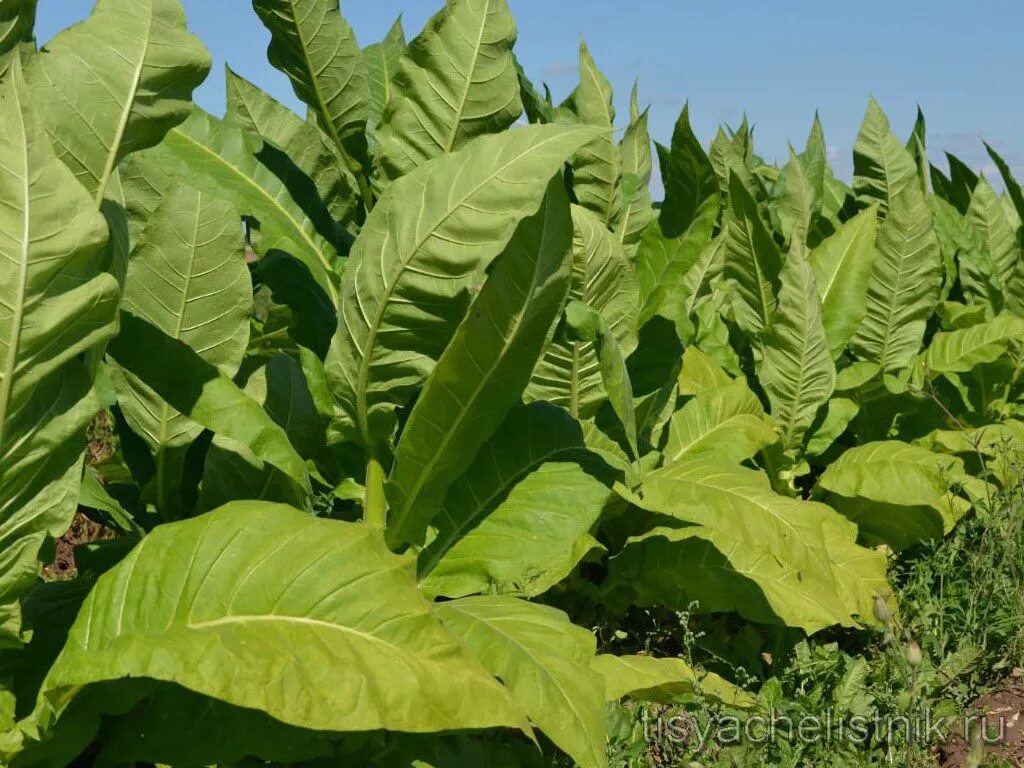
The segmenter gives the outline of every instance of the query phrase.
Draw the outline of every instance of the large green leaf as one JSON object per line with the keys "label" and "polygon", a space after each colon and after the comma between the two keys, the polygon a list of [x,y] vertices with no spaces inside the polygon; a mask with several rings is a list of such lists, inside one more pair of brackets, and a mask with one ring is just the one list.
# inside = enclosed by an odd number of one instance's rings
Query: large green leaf
{"label": "large green leaf", "polygon": [[435,609],[441,620],[473,652],[488,671],[502,680],[535,724],[582,768],[602,768],[606,767],[603,677],[590,669],[595,654],[596,640],[590,632],[572,624],[563,612],[505,596],[467,598],[441,604]]}
{"label": "large green leaf", "polygon": [[562,409],[548,403],[540,402],[512,409],[501,427],[480,451],[471,466],[449,490],[441,513],[435,520],[437,535],[421,555],[419,567],[425,592],[457,597],[495,587],[528,595],[539,594],[564,577],[582,555],[577,545],[590,547],[587,533],[598,517],[609,494],[604,481],[604,469],[586,453],[587,439],[582,426]]}
{"label": "large green leaf", "polygon": [[1005,286],[1010,282],[1021,259],[1021,252],[1015,229],[1010,222],[998,196],[987,180],[982,178],[975,189],[967,213],[967,220],[981,235],[989,256],[998,286]]}
{"label": "large green leaf", "polygon": [[675,125],[670,149],[658,144],[659,163],[665,188],[665,196],[660,215],[661,228],[667,237],[677,237],[687,230],[707,200],[719,196],[718,183],[713,166],[690,125],[688,107],[686,103]]}
{"label": "large green leaf", "polygon": [[466,317],[430,375],[405,426],[398,445],[387,490],[390,507],[387,532],[389,541],[421,543],[429,522],[440,509],[448,487],[469,467],[478,451],[500,425],[506,413],[519,400],[569,291],[572,231],[568,199],[561,179],[554,179],[538,213],[522,222]]}
{"label": "large green leaf", "polygon": [[[249,316],[252,311],[252,285],[246,265],[239,213],[227,202],[179,185],[164,198],[142,233],[129,265],[122,308],[190,348],[205,361],[230,378],[239,370],[249,339]],[[144,381],[126,371],[116,378],[120,408],[132,429],[145,440],[156,460],[152,499],[160,511],[174,510],[186,449],[204,429],[167,403]],[[122,343],[133,344],[129,327],[122,330]]]}
{"label": "large green leaf", "polygon": [[990,321],[962,329],[935,334],[922,359],[923,366],[931,373],[963,373],[969,371],[979,364],[995,362],[1005,355],[1010,344],[1024,342],[1024,319],[1009,313],[1002,313]]}
{"label": "large green leaf", "polygon": [[516,37],[515,22],[504,0],[450,0],[401,54],[391,93],[376,134],[380,147],[379,160],[386,178],[394,179],[409,172],[426,161],[461,148],[474,137],[499,132],[511,126],[522,112],[518,77],[512,50]]}
{"label": "large green leaf", "polygon": [[400,16],[382,41],[370,45],[363,49],[363,56],[368,77],[369,98],[367,128],[368,134],[374,134],[393,92],[393,82],[398,69],[400,58],[406,47],[406,39]]}
{"label": "large green leaf", "polygon": [[[211,510],[230,501],[245,499],[287,503],[300,509],[308,504],[308,494],[284,473],[266,464],[246,446],[222,435],[215,435],[206,456],[198,504],[201,510]],[[251,375],[246,383],[245,392],[252,398],[261,403],[270,418],[283,429],[292,444],[303,457],[314,458],[322,446],[324,425],[318,413],[301,368],[296,361],[285,355],[278,355]]]}
{"label": "large green leaf", "polygon": [[537,211],[549,182],[569,156],[593,135],[589,129],[557,126],[530,126],[495,136],[482,137],[460,152],[440,157],[391,185],[367,220],[353,248],[343,280],[339,327],[326,362],[338,411],[338,429],[344,437],[370,447],[388,438],[394,429],[394,407],[404,404],[430,371],[448,343],[467,306],[463,298],[489,262],[503,251],[520,221]]}
{"label": "large green leaf", "polygon": [[[751,458],[764,448],[778,441],[778,434],[765,417],[763,406],[744,381],[736,381],[699,392],[671,417],[668,440],[664,454],[667,463],[702,456],[714,456],[736,464]],[[696,349],[691,347],[687,354]]]}
{"label": "large green leaf", "polygon": [[911,155],[893,133],[885,113],[875,99],[871,97],[861,128],[854,146],[854,190],[858,196],[869,201],[877,199],[882,217],[886,216],[895,199],[908,187],[913,186],[920,193],[920,188],[917,184],[917,167]]}
{"label": "large green leaf", "polygon": [[[637,347],[637,328],[638,296],[635,276],[619,241],[604,225],[596,215],[580,206],[573,206],[573,271],[569,297],[586,305],[600,314],[607,329],[617,342],[624,355],[628,356]],[[527,390],[526,400],[545,400],[566,407],[574,417],[589,418],[608,397],[602,379],[600,362],[593,342],[579,341],[557,336],[549,345],[533,373],[533,378]]]}
{"label": "large green leaf", "polygon": [[769,325],[776,306],[776,293],[782,260],[779,250],[761,217],[756,203],[739,177],[733,174],[730,178],[729,208],[726,217],[725,276],[735,285],[734,302],[737,323],[748,332],[759,333]]}
{"label": "large green leaf", "polygon": [[830,464],[819,480],[820,485],[828,490],[849,498],[862,497],[873,501],[907,505],[930,504],[948,492],[950,482],[963,475],[962,461],[953,457],[935,453],[923,448],[898,441],[881,441],[861,445],[847,450],[835,461]]}
{"label": "large green leaf", "polygon": [[870,542],[882,542],[897,550],[924,541],[941,538],[969,508],[969,503],[950,493],[951,485],[964,478],[964,463],[958,458],[933,452],[925,448],[896,441],[881,441],[861,445],[847,450],[829,466],[819,479],[820,486],[830,491],[828,502],[857,524],[863,537]]}
{"label": "large green leaf", "polygon": [[928,320],[938,300],[942,279],[942,267],[938,244],[933,228],[929,208],[916,184],[911,184],[900,194],[892,198],[889,212],[878,233],[877,252],[868,287],[867,308],[864,320],[851,342],[853,351],[860,359],[877,363],[887,370],[905,367],[920,347]]}
{"label": "large green leaf", "polygon": [[122,332],[109,346],[110,355],[122,369],[141,380],[172,407],[203,427],[246,446],[260,459],[284,472],[303,489],[309,489],[308,473],[304,461],[291,444],[285,432],[272,420],[258,403],[239,389],[228,376],[204,360],[187,345],[171,337],[149,322],[123,310],[120,317]]}
{"label": "large green leaf", "polygon": [[[333,220],[311,217],[308,200],[296,200],[291,189],[267,164],[271,157],[279,159],[282,153],[259,138],[230,123],[221,121],[196,108],[184,124],[172,130],[160,146],[146,153],[146,157],[167,173],[185,182],[230,201],[243,215],[255,218],[259,233],[259,249],[263,254],[273,249],[283,250],[300,260],[323,290],[335,301],[338,294],[335,284],[334,265],[337,255]],[[316,205],[323,205],[317,196]]]}
{"label": "large green leaf", "polygon": [[37,0],[7,0],[0,8],[0,78],[6,74],[10,65],[9,57],[16,55],[25,45],[31,45],[36,15]]}
{"label": "large green leaf", "polygon": [[20,631],[19,597],[38,577],[37,553],[47,536],[59,536],[67,529],[76,508],[87,424],[99,408],[83,353],[99,348],[116,332],[117,283],[103,271],[103,250],[107,242],[107,229],[92,200],[57,157],[33,108],[16,59],[0,90],[0,198],[5,202],[0,212],[0,554],[0,645],[7,645]]}
{"label": "large green leaf", "polygon": [[606,227],[617,223],[622,211],[622,204],[620,184],[621,173],[620,156],[614,142],[614,120],[613,93],[607,78],[600,72],[585,43],[581,41],[579,58],[580,64],[580,84],[573,95],[574,106],[582,123],[602,128],[600,135],[583,147],[573,160],[573,189],[580,204],[595,214]]}
{"label": "large green leaf", "polygon": [[60,33],[27,63],[26,77],[45,126],[52,136],[59,156],[99,204],[120,161],[131,152],[157,145],[169,130],[189,117],[192,91],[204,80],[211,66],[210,56],[199,40],[187,32],[184,10],[178,0],[98,0],[89,19]]}
{"label": "large green leaf", "polygon": [[877,210],[873,205],[846,222],[831,236],[818,245],[809,255],[808,260],[814,274],[822,304],[822,319],[829,348],[834,359],[838,357],[855,334],[865,315],[868,286],[875,258],[875,246],[877,226]]}
{"label": "large green leaf", "polygon": [[[683,591],[700,601],[702,610],[737,610],[754,621],[779,621],[812,632],[833,624],[852,626],[872,620],[874,594],[887,594],[884,556],[855,546],[856,527],[823,504],[801,501],[773,493],[766,475],[715,459],[697,458],[677,463],[644,478],[641,497],[630,500],[651,512],[672,516],[692,526],[679,529],[657,529],[628,545],[621,556],[621,578],[634,583],[641,601],[659,600]],[[646,558],[651,568],[636,567]],[[676,576],[666,572],[674,567]]]}
{"label": "large green leaf", "polygon": [[836,371],[827,341],[822,319],[822,307],[813,271],[804,258],[796,252],[791,251],[781,272],[778,305],[764,340],[759,379],[769,399],[772,417],[781,426],[783,446],[790,449],[798,448],[820,409],[831,397],[835,383]]}
{"label": "large green leaf", "polygon": [[286,724],[323,731],[426,731],[490,727],[526,727],[520,708],[467,651],[443,628],[416,589],[408,558],[391,555],[370,526],[318,519],[285,506],[256,502],[237,502],[195,519],[156,528],[123,562],[100,578],[81,610],[64,649],[44,683],[40,707],[61,714],[85,686],[136,676],[173,683],[232,705],[259,710]]}
{"label": "large green leaf", "polygon": [[[355,217],[357,205],[356,183],[345,171],[334,149],[327,144],[325,133],[314,124],[304,120],[260,89],[228,68],[226,72],[227,107],[226,119],[255,134],[267,139],[283,151],[294,165],[314,183],[324,206],[340,221],[349,222]],[[288,166],[283,160],[272,167],[284,181],[288,181]],[[293,197],[309,199],[313,196],[297,194],[301,179],[296,176]]]}
{"label": "large green leaf", "polygon": [[269,62],[287,75],[297,96],[309,106],[319,125],[343,154],[349,170],[360,178],[365,149],[365,130],[368,113],[369,94],[365,62],[352,30],[340,13],[338,0],[253,0],[253,8],[272,34],[268,55]]}

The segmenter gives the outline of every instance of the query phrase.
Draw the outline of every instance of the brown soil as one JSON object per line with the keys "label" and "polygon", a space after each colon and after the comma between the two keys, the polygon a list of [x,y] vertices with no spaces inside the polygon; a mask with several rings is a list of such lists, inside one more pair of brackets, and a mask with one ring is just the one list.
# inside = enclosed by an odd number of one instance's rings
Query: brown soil
{"label": "brown soil", "polygon": [[[114,532],[86,517],[82,512],[78,511],[68,531],[56,541],[54,561],[43,568],[42,575],[45,580],[62,580],[75,578],[78,574],[74,558],[74,549],[77,545],[114,538]],[[104,410],[98,413],[88,428],[88,440],[86,454],[86,464],[93,466],[114,454],[113,433],[113,425],[110,413]]]}
{"label": "brown soil", "polygon": [[[982,696],[973,703],[972,712],[985,717],[986,731],[993,743],[981,745],[985,755],[1004,760],[1015,766],[1024,766],[1024,683],[1018,670],[1016,677],[1005,687]],[[940,761],[941,768],[966,768],[971,765],[972,745],[966,742],[961,734],[957,734],[948,741],[943,750]],[[976,734],[974,756],[978,755],[979,743]]]}
{"label": "brown soil", "polygon": [[114,532],[100,524],[92,521],[82,513],[78,511],[68,531],[56,541],[56,554],[53,562],[43,567],[43,578],[47,580],[62,580],[75,578],[77,574],[77,568],[74,557],[74,549],[76,545],[115,538]]}

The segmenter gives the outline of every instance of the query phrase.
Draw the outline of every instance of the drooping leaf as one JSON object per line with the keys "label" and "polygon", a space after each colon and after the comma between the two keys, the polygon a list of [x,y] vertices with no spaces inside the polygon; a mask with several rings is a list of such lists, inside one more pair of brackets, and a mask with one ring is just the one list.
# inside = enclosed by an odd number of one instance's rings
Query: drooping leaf
{"label": "drooping leaf", "polygon": [[368,87],[369,95],[367,128],[368,134],[373,135],[382,117],[385,108],[392,96],[393,82],[398,69],[400,58],[406,47],[406,39],[400,16],[382,41],[367,46],[362,53],[368,77]]}
{"label": "drooping leaf", "polygon": [[473,458],[502,422],[508,409],[518,402],[567,295],[570,281],[572,227],[567,196],[561,179],[553,181],[538,213],[522,222],[467,315],[426,382],[399,440],[387,492],[390,505],[387,534],[391,542],[421,542],[430,519],[440,510],[447,488],[471,465]]}
{"label": "drooping leaf", "polygon": [[[873,620],[873,592],[885,591],[885,557],[855,546],[856,527],[823,504],[798,500],[773,493],[766,475],[715,459],[701,458],[682,461],[645,477],[641,498],[630,499],[645,509],[676,518],[691,525],[680,529],[659,528],[630,543],[620,556],[623,579],[633,582],[644,605],[682,590],[701,602],[702,611],[737,610],[751,620],[800,626],[810,633],[833,624],[852,626]],[[657,558],[660,566],[650,561],[637,571],[637,558]],[[673,565],[679,575],[669,576],[664,570]]]}
{"label": "drooping leaf", "polygon": [[312,218],[304,201],[295,199],[287,184],[264,162],[269,156],[280,157],[283,153],[231,123],[220,121],[197,108],[187,121],[170,132],[160,146],[146,153],[146,157],[171,176],[231,202],[242,215],[254,217],[258,223],[260,250],[263,254],[273,249],[283,250],[302,261],[324,291],[335,301],[338,295],[334,266],[337,256],[333,221]]}
{"label": "drooping leaf", "polygon": [[[619,242],[594,214],[579,206],[573,206],[573,272],[569,297],[600,313],[606,327],[618,344],[624,357],[636,349],[638,300],[635,276]],[[549,345],[533,373],[533,378],[526,392],[526,401],[545,400],[566,407],[574,417],[589,418],[608,397],[602,382],[599,358],[593,343],[556,337]]]}
{"label": "drooping leaf", "polygon": [[585,43],[581,40],[579,57],[580,67],[580,85],[574,93],[574,105],[582,123],[600,128],[600,135],[584,146],[573,159],[573,189],[580,204],[595,214],[605,226],[617,225],[622,213],[620,179],[623,172],[620,155],[614,141],[614,125],[615,113],[612,101],[612,89],[607,79],[599,70]]}
{"label": "drooping leaf", "polygon": [[331,139],[342,154],[350,171],[361,180],[365,153],[365,130],[370,101],[366,66],[353,31],[340,13],[338,0],[253,0],[253,8],[272,35],[267,55],[271,64],[288,76],[296,95],[309,107],[319,126]]}
{"label": "drooping leaf", "polygon": [[472,465],[448,491],[441,514],[435,519],[437,535],[420,556],[419,568],[426,592],[457,597],[488,589],[490,585],[525,595],[540,594],[568,573],[582,554],[572,557],[573,549],[595,522],[609,494],[598,465],[586,454],[587,442],[583,429],[566,411],[548,403],[540,402],[512,409],[497,432],[479,452]]}
{"label": "drooping leaf", "polygon": [[511,126],[522,112],[518,78],[512,50],[516,37],[516,26],[504,0],[453,0],[427,23],[426,27],[403,52],[377,134],[380,147],[379,161],[386,178],[393,180],[434,157],[455,151],[477,136],[499,132]]}
{"label": "drooping leaf", "polygon": [[[215,435],[206,456],[198,504],[199,510],[208,511],[231,501],[245,499],[287,503],[300,509],[308,505],[308,494],[280,470],[267,465],[246,446],[221,435]],[[269,416],[287,435],[291,443],[303,457],[314,458],[323,444],[323,426],[299,364],[286,355],[278,355],[250,376],[245,388],[246,394],[261,404]]]}
{"label": "drooping leaf", "polygon": [[236,502],[195,519],[156,528],[122,563],[101,578],[83,606],[62,653],[44,683],[41,706],[59,715],[86,686],[135,676],[165,681],[237,706],[261,711],[286,724],[323,731],[387,729],[413,731],[493,727],[526,727],[521,711],[502,687],[444,630],[414,586],[409,559],[391,555],[371,527],[315,518],[285,506],[256,502]]}
{"label": "drooping leaf", "polygon": [[891,199],[889,212],[878,233],[875,261],[869,282],[865,318],[851,343],[853,351],[860,359],[877,363],[886,371],[906,367],[921,345],[927,321],[937,303],[942,280],[942,268],[937,240],[932,225],[930,212],[916,184]]}
{"label": "drooping leaf", "polygon": [[10,645],[20,634],[19,597],[37,578],[39,549],[47,536],[60,536],[70,524],[77,505],[86,427],[99,408],[83,353],[99,348],[116,332],[117,282],[103,271],[103,250],[107,242],[107,228],[90,197],[58,159],[35,110],[15,59],[0,88],[0,197],[5,202],[0,212],[0,553],[0,646]]}
{"label": "drooping leaf", "polygon": [[849,498],[860,497],[879,502],[907,505],[928,505],[947,493],[951,481],[963,474],[962,462],[952,457],[934,453],[926,449],[898,441],[881,441],[861,445],[847,450],[835,461],[831,463],[819,479],[820,485],[828,490]]}
{"label": "drooping leaf", "polygon": [[246,446],[260,459],[284,472],[303,489],[309,489],[308,473],[304,461],[292,446],[286,434],[267,414],[260,405],[239,389],[228,376],[204,360],[186,344],[171,337],[149,322],[123,310],[120,315],[121,333],[110,345],[109,353],[120,367],[143,382],[173,408],[204,427]]}
{"label": "drooping leaf", "polygon": [[814,427],[809,434],[806,446],[806,453],[810,456],[819,456],[829,449],[837,439],[841,437],[860,410],[859,404],[852,399],[841,397],[836,397],[829,400],[825,407],[825,414],[820,424]]}
{"label": "drooping leaf", "polygon": [[855,334],[865,315],[867,293],[875,257],[877,210],[872,206],[847,221],[830,237],[817,246],[809,255],[808,261],[813,271],[822,305],[822,319],[829,348],[833,359],[838,357]]}
{"label": "drooping leaf", "polygon": [[[778,434],[765,417],[763,406],[743,380],[725,384],[716,384],[713,388],[703,389],[671,417],[668,441],[664,452],[666,464],[700,456],[713,456],[728,462],[738,464],[753,457],[762,449],[778,441]],[[692,347],[687,350],[687,355],[702,354]]]}
{"label": "drooping leaf", "polygon": [[639,458],[636,413],[632,384],[624,355],[615,337],[599,312],[576,300],[569,302],[565,312],[566,325],[573,339],[593,344],[598,361],[601,378],[609,403],[621,426],[633,459]]}
{"label": "drooping leaf", "polygon": [[930,373],[963,373],[971,370],[979,364],[996,362],[1005,354],[1010,343],[1024,343],[1024,319],[1010,313],[1002,313],[989,321],[958,330],[936,333],[924,354],[922,363]]}
{"label": "drooping leaf", "polygon": [[819,292],[813,272],[805,259],[796,252],[791,251],[781,272],[778,305],[764,340],[759,378],[771,405],[772,416],[781,429],[783,446],[791,449],[799,447],[819,410],[833,394],[836,374],[823,323]]}
{"label": "drooping leaf", "polygon": [[758,207],[739,177],[733,175],[730,182],[729,207],[726,218],[725,275],[735,285],[735,307],[737,323],[748,332],[759,333],[769,325],[776,306],[776,292],[783,259],[759,213]]}
{"label": "drooping leaf", "polygon": [[[270,141],[284,152],[292,163],[314,183],[323,204],[337,220],[347,223],[355,218],[358,193],[355,181],[339,161],[335,150],[325,142],[326,135],[312,123],[304,120],[260,89],[228,68],[226,72],[227,107],[226,119],[249,131]],[[271,169],[284,171],[287,166],[282,162]],[[297,190],[299,183],[292,186]]]}
{"label": "drooping leaf", "polygon": [[[337,428],[346,438],[370,447],[391,435],[395,407],[406,403],[413,388],[423,381],[448,343],[466,307],[463,296],[472,286],[480,271],[505,248],[519,221],[537,211],[549,182],[568,157],[593,135],[589,129],[558,126],[530,126],[496,136],[482,137],[459,153],[443,156],[390,186],[367,220],[353,248],[343,280],[339,327],[326,362],[339,414]],[[419,306],[430,301],[429,315]]]}
{"label": "drooping leaf", "polygon": [[[177,185],[164,199],[143,231],[130,263],[121,307],[169,337],[190,347],[198,356],[230,378],[239,370],[249,338],[249,316],[252,310],[252,286],[245,260],[239,214],[230,204],[198,191]],[[116,377],[120,408],[134,431],[146,441],[155,458],[154,502],[160,511],[174,510],[186,449],[204,429],[162,399],[147,382],[126,371]],[[120,343],[134,344],[130,326],[122,329]]]}
{"label": "drooping leaf", "polygon": [[544,733],[582,768],[602,768],[606,767],[603,678],[591,669],[597,643],[590,632],[571,624],[564,612],[504,596],[467,598],[440,604],[436,610],[441,620],[473,652],[488,671],[503,680],[516,700]]}
{"label": "drooping leaf", "polygon": [[606,700],[617,701],[625,697],[640,701],[650,701],[660,703],[677,703],[691,698],[697,693],[715,699],[730,706],[744,708],[753,706],[755,699],[752,695],[729,683],[714,673],[700,672],[694,669],[683,659],[642,655],[616,656],[608,654],[596,655],[592,667],[605,678]]}
{"label": "drooping leaf", "polygon": [[99,204],[120,161],[130,153],[157,145],[168,131],[188,118],[193,90],[204,80],[211,67],[210,55],[196,37],[186,31],[185,14],[179,0],[98,0],[89,18],[59,34],[27,63],[26,78],[43,122],[53,138],[58,155]]}
{"label": "drooping leaf", "polygon": [[665,188],[665,197],[659,218],[664,236],[671,238],[678,237],[688,229],[700,210],[709,198],[717,197],[719,193],[715,171],[699,140],[693,132],[689,119],[688,105],[686,103],[675,125],[670,149],[658,144],[659,163]]}
{"label": "drooping leaf", "polygon": [[854,147],[854,192],[865,201],[878,201],[880,216],[885,217],[894,201],[907,187],[914,185],[923,200],[920,188],[916,185],[917,171],[913,158],[891,130],[888,119],[878,102],[871,98]]}

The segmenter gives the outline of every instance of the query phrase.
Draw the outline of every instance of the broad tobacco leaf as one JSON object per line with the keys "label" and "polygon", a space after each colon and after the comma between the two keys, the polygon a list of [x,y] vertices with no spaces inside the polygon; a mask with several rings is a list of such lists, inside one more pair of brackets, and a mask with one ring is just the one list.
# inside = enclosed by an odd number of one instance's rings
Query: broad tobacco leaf
{"label": "broad tobacco leaf", "polygon": [[[425,379],[448,344],[466,309],[465,294],[474,286],[482,270],[505,249],[520,221],[538,210],[551,179],[571,155],[593,135],[592,129],[560,126],[530,126],[494,136],[481,137],[460,152],[441,156],[392,184],[372,212],[355,243],[343,280],[338,329],[327,358],[327,370],[337,408],[336,431],[343,438],[371,448],[390,438],[395,426],[394,408],[405,404]],[[420,308],[425,301],[432,306],[428,314]]]}
{"label": "broad tobacco leaf", "polygon": [[93,373],[82,354],[101,348],[117,331],[118,286],[113,277],[103,271],[108,228],[89,195],[57,157],[32,103],[18,63],[14,62],[0,90],[0,197],[5,201],[0,218],[0,552],[0,646],[12,643],[20,633],[18,600],[38,575],[37,553],[47,536],[60,536],[70,524],[77,505],[86,427],[100,406],[92,390]]}
{"label": "broad tobacco leaf", "polygon": [[186,31],[185,14],[179,0],[98,0],[89,18],[59,34],[37,55],[28,59],[26,79],[47,130],[51,133],[60,157],[99,205],[120,161],[130,153],[157,145],[169,130],[189,117],[192,91],[203,82],[211,67],[210,55],[200,41]]}
{"label": "broad tobacco leaf", "polygon": [[680,528],[658,528],[634,540],[612,561],[619,580],[632,586],[641,604],[659,603],[686,606],[685,599],[700,601],[702,611],[736,610],[751,620],[800,627],[811,633],[832,625],[854,626],[872,622],[874,595],[889,596],[883,555],[856,546],[856,527],[824,504],[793,499],[773,493],[767,475],[714,458],[699,457],[674,464],[645,477],[638,497],[629,497],[635,505],[689,524]]}
{"label": "broad tobacco leaf", "polygon": [[[129,265],[121,308],[194,350],[202,359],[231,378],[240,368],[249,338],[249,316],[252,311],[252,285],[245,259],[239,213],[227,202],[183,186],[175,186],[160,203],[142,233]],[[145,381],[128,372],[119,371],[116,381],[120,407],[129,425],[147,443],[155,459],[155,476],[152,481],[152,501],[162,513],[180,508],[179,489],[186,448],[201,434],[203,427],[169,405]],[[130,327],[123,329],[119,342],[133,344]]]}
{"label": "broad tobacco leaf", "polygon": [[432,517],[440,510],[448,487],[471,465],[477,453],[501,423],[508,409],[518,402],[569,292],[572,232],[568,198],[561,179],[555,179],[536,215],[523,221],[427,381],[407,421],[398,444],[387,492],[390,506],[387,534],[391,541],[421,542]]}
{"label": "broad tobacco leaf", "polygon": [[36,718],[43,721],[59,717],[89,685],[133,677],[169,682],[235,706],[258,710],[289,725],[324,731],[425,731],[496,727],[529,728],[519,704],[442,625],[416,589],[409,558],[392,555],[370,526],[315,518],[283,505],[238,501],[195,519],[156,528],[121,564],[101,577],[81,610],[64,649],[44,683]]}
{"label": "broad tobacco leaf", "polygon": [[516,26],[505,0],[453,0],[431,19],[418,37],[412,41],[401,55],[376,136],[380,147],[378,159],[385,178],[392,181],[431,159],[462,148],[475,137],[500,132],[510,127],[522,112],[518,76],[512,50],[516,37]]}
{"label": "broad tobacco leaf", "polygon": [[582,768],[602,768],[606,767],[603,677],[591,669],[597,642],[589,631],[573,625],[565,614],[553,608],[506,597],[498,596],[465,598],[440,604],[436,609],[439,618],[476,656],[487,670],[501,679],[538,728]]}

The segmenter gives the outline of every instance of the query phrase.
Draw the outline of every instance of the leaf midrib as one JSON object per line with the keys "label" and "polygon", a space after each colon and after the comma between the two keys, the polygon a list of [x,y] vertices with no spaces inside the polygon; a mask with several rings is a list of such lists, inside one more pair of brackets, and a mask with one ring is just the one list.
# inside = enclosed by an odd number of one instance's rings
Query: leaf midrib
{"label": "leaf midrib", "polygon": [[[400,261],[398,270],[393,279],[386,282],[385,291],[374,312],[372,323],[367,323],[367,331],[366,342],[363,347],[360,365],[356,385],[357,409],[356,417],[365,446],[372,446],[372,441],[369,432],[369,418],[366,391],[369,380],[369,371],[378,333],[390,301],[405,271],[423,246],[445,222],[449,219],[470,199],[495,178],[522,158],[534,153],[546,144],[560,139],[565,134],[556,134],[532,145],[487,175],[485,179],[469,191],[455,204],[450,205],[448,211],[409,249],[407,259]],[[349,269],[357,268],[357,265],[350,265]],[[421,204],[419,213],[423,213]],[[358,293],[358,282],[355,289]]]}
{"label": "leaf midrib", "polygon": [[11,333],[5,362],[3,379],[0,383],[0,455],[4,454],[4,443],[7,412],[13,387],[13,378],[22,330],[28,278],[28,267],[30,252],[30,232],[31,220],[30,209],[29,160],[28,135],[19,89],[15,87],[11,89],[14,96],[21,133],[25,172],[23,177],[24,209],[23,219],[22,256],[19,271],[18,292],[11,320]]}
{"label": "leaf midrib", "polygon": [[[456,417],[449,426],[440,443],[433,452],[427,464],[423,466],[413,487],[406,497],[405,503],[398,513],[395,523],[400,530],[409,512],[437,462],[446,457],[448,445],[472,407],[486,386],[491,383],[494,372],[506,362],[508,353],[518,339],[520,331],[524,328],[532,302],[538,291],[538,279],[544,266],[542,254],[538,254],[533,263],[529,289],[522,301],[522,308],[510,324],[510,332],[503,341],[493,363],[482,373],[468,398],[461,406]],[[539,239],[545,243],[550,220],[546,216]]]}

